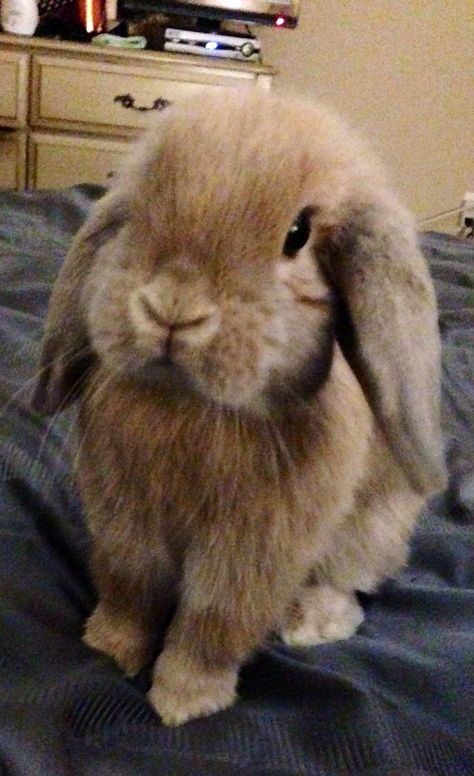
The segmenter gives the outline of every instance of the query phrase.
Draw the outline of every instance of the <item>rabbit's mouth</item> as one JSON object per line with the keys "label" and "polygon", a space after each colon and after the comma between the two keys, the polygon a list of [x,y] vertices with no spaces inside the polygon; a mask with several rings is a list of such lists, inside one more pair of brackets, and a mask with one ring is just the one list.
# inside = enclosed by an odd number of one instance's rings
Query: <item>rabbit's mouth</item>
{"label": "rabbit's mouth", "polygon": [[249,392],[248,386],[232,380],[216,380],[216,373],[211,370],[194,371],[167,355],[163,357],[151,358],[130,370],[126,370],[126,374],[133,377],[133,381],[156,390],[158,395],[187,400],[193,398],[201,403],[242,410],[246,409],[261,410],[266,404],[264,398],[256,392]]}
{"label": "rabbit's mouth", "polygon": [[165,355],[147,360],[139,369],[135,370],[134,377],[141,382],[154,383],[165,389],[173,392],[188,391],[194,390],[194,384],[188,372],[169,355]]}

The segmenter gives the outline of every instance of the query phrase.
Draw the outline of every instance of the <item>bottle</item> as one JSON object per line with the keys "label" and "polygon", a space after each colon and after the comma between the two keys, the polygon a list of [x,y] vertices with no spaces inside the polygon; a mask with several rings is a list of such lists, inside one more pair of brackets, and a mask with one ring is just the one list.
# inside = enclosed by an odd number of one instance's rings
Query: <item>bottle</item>
{"label": "bottle", "polygon": [[1,0],[1,23],[4,32],[17,35],[32,36],[36,29],[39,19],[38,9],[36,0]]}

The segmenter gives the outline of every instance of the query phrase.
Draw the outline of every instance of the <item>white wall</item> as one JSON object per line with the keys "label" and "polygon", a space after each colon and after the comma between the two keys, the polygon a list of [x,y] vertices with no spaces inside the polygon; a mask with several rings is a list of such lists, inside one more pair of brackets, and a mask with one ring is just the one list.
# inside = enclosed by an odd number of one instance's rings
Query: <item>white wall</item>
{"label": "white wall", "polygon": [[279,71],[275,89],[300,93],[313,99],[322,98],[336,108],[368,137],[387,165],[405,201],[421,220],[459,207],[464,190],[474,191],[474,0],[302,0],[301,20],[297,30],[261,29],[265,60]]}

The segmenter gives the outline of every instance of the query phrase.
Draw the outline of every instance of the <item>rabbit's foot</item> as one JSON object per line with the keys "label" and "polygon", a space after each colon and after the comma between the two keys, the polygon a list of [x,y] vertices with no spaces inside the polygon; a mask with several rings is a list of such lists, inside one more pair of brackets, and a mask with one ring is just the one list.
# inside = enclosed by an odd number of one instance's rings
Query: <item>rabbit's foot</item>
{"label": "rabbit's foot", "polygon": [[283,640],[290,646],[311,646],[337,640],[345,639],[353,635],[364,619],[364,614],[353,592],[348,593],[339,591],[327,584],[320,584],[302,589],[301,596],[296,602],[288,625],[282,634]]}
{"label": "rabbit's foot", "polygon": [[100,651],[113,658],[127,676],[133,677],[152,659],[152,647],[149,635],[140,624],[131,617],[107,610],[99,603],[87,622],[83,641],[90,647]]}
{"label": "rabbit's foot", "polygon": [[148,699],[161,718],[164,725],[175,726],[197,717],[207,716],[230,706],[236,698],[237,669],[209,669],[203,667],[186,655],[182,655],[170,649],[166,649],[156,662],[153,683],[148,695]]}

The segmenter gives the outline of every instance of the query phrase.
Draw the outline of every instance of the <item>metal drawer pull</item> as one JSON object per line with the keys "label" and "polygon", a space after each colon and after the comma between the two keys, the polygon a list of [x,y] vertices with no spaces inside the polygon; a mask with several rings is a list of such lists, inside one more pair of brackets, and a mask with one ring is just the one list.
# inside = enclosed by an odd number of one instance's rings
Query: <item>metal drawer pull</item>
{"label": "metal drawer pull", "polygon": [[162,97],[156,99],[151,106],[147,107],[148,106],[135,105],[135,98],[129,94],[119,95],[114,97],[114,102],[118,102],[125,108],[134,110],[140,112],[146,112],[155,110],[162,111],[167,107],[171,105],[170,101]]}

